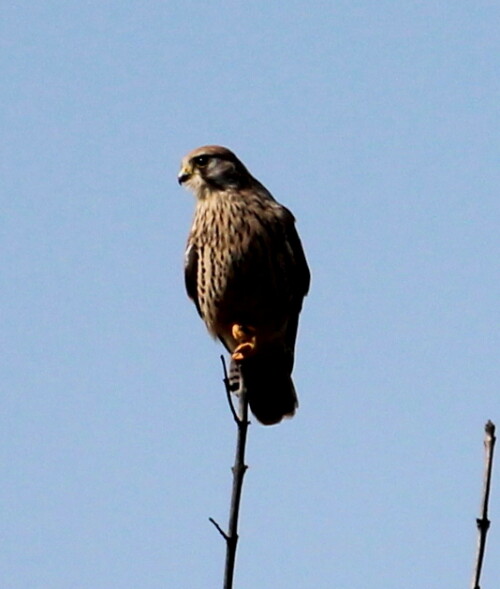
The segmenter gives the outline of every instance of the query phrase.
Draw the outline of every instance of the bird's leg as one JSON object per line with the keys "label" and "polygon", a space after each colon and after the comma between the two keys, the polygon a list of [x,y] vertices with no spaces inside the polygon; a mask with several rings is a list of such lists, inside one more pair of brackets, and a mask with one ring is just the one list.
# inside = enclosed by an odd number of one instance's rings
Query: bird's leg
{"label": "bird's leg", "polygon": [[254,328],[237,324],[232,324],[232,335],[238,344],[232,354],[232,359],[235,361],[241,361],[256,354],[256,332]]}

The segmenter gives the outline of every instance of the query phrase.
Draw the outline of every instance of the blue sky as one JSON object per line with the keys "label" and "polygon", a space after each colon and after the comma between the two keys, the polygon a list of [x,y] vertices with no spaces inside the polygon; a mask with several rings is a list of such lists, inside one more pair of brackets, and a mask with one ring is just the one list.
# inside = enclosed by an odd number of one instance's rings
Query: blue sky
{"label": "blue sky", "polygon": [[[208,142],[231,147],[260,180],[295,213],[314,279],[302,316],[294,376],[301,404],[295,419],[273,428],[251,425],[236,577],[237,589],[353,587],[363,589],[468,586],[472,568],[481,487],[483,426],[488,418],[500,424],[500,202],[499,198],[500,8],[490,1],[426,2],[147,2],[4,2],[0,27],[2,147],[0,190],[2,392],[0,403],[2,541],[0,576],[6,589],[204,588],[221,586],[225,546],[207,517],[226,523],[235,435],[221,382],[220,346],[211,341],[184,291],[181,260],[195,202],[176,182],[179,161],[186,152]],[[497,586],[500,575],[500,480],[492,481],[491,528],[483,580],[484,589]]]}

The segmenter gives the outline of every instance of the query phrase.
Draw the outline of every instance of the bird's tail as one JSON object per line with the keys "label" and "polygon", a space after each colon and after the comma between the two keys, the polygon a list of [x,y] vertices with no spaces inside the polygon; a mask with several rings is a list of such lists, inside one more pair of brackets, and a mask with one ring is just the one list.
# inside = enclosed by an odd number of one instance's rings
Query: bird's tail
{"label": "bird's tail", "polygon": [[231,383],[235,382],[238,373],[242,377],[251,410],[255,417],[264,425],[271,425],[279,423],[283,418],[293,416],[298,405],[297,397],[291,375],[291,369],[293,361],[289,354],[281,350],[263,350],[259,353],[240,362],[231,361]]}

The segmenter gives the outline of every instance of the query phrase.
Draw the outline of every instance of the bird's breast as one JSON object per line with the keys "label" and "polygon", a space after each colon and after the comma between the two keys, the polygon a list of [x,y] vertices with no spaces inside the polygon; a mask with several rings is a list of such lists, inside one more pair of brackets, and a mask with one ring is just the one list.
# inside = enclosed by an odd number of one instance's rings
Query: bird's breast
{"label": "bird's breast", "polygon": [[227,331],[227,326],[237,322],[252,325],[262,325],[274,322],[281,323],[284,311],[283,290],[280,286],[280,267],[271,235],[264,220],[259,217],[259,211],[238,202],[204,202],[197,212],[192,234],[198,251],[197,285],[200,310],[210,332],[215,336],[221,336],[221,331]]}

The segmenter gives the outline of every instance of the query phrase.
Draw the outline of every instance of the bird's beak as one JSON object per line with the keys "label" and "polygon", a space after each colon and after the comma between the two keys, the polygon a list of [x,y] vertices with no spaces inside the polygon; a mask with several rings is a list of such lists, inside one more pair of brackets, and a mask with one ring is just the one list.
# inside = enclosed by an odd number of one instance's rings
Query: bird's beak
{"label": "bird's beak", "polygon": [[188,180],[191,176],[193,172],[191,166],[187,165],[186,165],[181,168],[181,169],[178,175],[178,183],[181,185]]}

